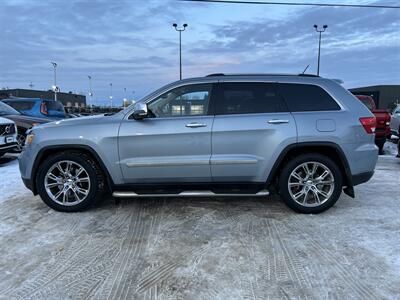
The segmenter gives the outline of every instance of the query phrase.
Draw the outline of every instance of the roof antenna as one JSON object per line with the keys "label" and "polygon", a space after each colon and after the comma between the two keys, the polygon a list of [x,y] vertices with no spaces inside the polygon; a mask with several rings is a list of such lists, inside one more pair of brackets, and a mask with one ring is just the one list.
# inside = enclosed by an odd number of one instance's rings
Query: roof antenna
{"label": "roof antenna", "polygon": [[302,74],[306,74],[305,73],[309,67],[311,65],[309,64],[308,64],[302,73]]}

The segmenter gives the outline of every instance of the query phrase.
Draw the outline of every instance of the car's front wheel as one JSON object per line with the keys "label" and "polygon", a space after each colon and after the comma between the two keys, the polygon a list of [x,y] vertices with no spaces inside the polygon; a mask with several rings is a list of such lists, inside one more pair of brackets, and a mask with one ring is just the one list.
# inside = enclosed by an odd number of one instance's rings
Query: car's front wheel
{"label": "car's front wheel", "polygon": [[102,185],[102,177],[101,172],[96,163],[93,159],[85,154],[73,152],[63,152],[55,155],[44,161],[39,168],[37,179],[37,186],[38,192],[44,202],[49,206],[57,211],[70,212],[82,211],[90,206],[95,202]]}
{"label": "car's front wheel", "polygon": [[284,167],[280,175],[279,182],[279,191],[281,196],[287,205],[294,210],[301,213],[320,213],[326,210],[335,204],[341,194],[342,188],[342,176],[339,167],[330,158],[323,155],[311,153],[298,156],[289,161]]}

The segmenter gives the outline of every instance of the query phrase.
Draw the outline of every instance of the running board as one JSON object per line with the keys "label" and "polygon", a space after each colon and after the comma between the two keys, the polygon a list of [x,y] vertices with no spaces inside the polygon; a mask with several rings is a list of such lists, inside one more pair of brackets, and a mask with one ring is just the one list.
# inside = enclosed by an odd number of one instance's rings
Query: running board
{"label": "running board", "polygon": [[134,192],[113,192],[112,196],[118,198],[146,197],[260,197],[269,195],[269,190],[262,190],[254,194],[226,193],[215,193],[211,191],[187,191],[181,192],[177,194],[138,194]]}

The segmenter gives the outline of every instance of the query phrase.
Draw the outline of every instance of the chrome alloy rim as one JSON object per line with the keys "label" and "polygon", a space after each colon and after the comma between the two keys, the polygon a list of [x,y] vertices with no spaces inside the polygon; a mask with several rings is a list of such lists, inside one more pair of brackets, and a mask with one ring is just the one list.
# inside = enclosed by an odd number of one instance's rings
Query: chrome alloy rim
{"label": "chrome alloy rim", "polygon": [[26,138],[25,136],[21,134],[17,134],[17,147],[18,151],[22,151],[23,148],[25,144]]}
{"label": "chrome alloy rim", "polygon": [[69,160],[56,162],[48,171],[44,180],[45,188],[48,195],[54,202],[64,206],[70,206],[78,204],[84,200],[85,200],[89,193],[91,184],[89,176],[84,167],[77,163]]}
{"label": "chrome alloy rim", "polygon": [[316,207],[321,205],[327,201],[331,196],[334,190],[334,178],[330,169],[322,163],[316,162],[305,162],[295,168],[289,177],[288,184],[288,188],[290,195],[294,201],[303,206],[308,207]]}

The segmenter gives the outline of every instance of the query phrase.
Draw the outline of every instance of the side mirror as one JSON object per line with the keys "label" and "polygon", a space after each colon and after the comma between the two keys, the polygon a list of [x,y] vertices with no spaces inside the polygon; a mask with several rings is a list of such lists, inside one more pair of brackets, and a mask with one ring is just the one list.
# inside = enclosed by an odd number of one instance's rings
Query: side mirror
{"label": "side mirror", "polygon": [[135,103],[134,107],[134,111],[132,115],[135,120],[140,120],[147,117],[148,115],[148,108],[146,103],[138,102],[139,103]]}

